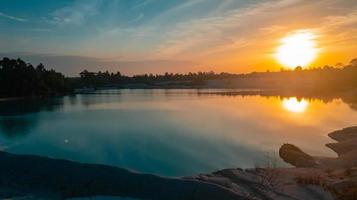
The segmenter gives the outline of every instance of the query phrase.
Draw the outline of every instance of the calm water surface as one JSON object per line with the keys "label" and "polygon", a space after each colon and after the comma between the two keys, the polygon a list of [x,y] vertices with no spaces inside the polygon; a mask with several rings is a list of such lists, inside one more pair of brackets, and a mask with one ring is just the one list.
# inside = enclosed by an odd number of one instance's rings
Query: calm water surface
{"label": "calm water surface", "polygon": [[[200,94],[195,90],[108,90],[90,94],[41,100],[0,101],[0,148],[9,152],[23,154],[31,154],[61,158],[84,162],[107,164],[126,168],[141,172],[170,176],[180,176],[232,167],[251,167],[264,161],[266,152],[277,151],[283,143],[294,143],[311,154],[334,156],[333,152],[325,147],[325,143],[334,142],[325,135],[334,130],[357,124],[357,112],[339,98],[327,102],[317,99],[306,99],[253,96],[230,96],[214,94]],[[199,92],[212,92],[212,90],[200,90]]]}

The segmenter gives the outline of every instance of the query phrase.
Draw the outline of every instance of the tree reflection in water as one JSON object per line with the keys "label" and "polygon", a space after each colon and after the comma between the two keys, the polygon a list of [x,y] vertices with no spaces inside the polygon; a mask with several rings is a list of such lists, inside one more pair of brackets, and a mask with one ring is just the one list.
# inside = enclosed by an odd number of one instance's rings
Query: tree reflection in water
{"label": "tree reflection in water", "polygon": [[63,97],[57,97],[55,98],[46,98],[26,99],[16,100],[0,101],[0,134],[1,134],[8,138],[12,138],[19,137],[23,136],[27,134],[34,128],[38,125],[38,114],[42,112],[50,112],[59,109],[63,106]]}

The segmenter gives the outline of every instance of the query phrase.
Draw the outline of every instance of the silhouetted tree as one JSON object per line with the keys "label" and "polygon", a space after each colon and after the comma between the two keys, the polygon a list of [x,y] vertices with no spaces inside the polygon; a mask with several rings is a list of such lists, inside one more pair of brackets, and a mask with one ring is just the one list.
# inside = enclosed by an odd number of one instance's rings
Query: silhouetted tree
{"label": "silhouetted tree", "polygon": [[297,66],[295,69],[295,71],[302,71],[303,68],[301,66]]}
{"label": "silhouetted tree", "polygon": [[246,74],[216,73],[212,71],[206,72],[191,72],[184,74],[166,72],[163,74],[147,74],[135,75],[131,77],[123,75],[119,72],[115,73],[104,72],[97,72],[97,73],[85,71],[81,72],[81,79],[82,85],[93,87],[110,86],[122,86],[122,84],[131,83],[142,83],[156,87],[177,86],[200,87],[206,84],[207,80],[226,80],[225,83],[229,83],[229,87],[252,88],[286,88],[284,89],[299,88],[301,89],[306,88],[324,91],[339,90],[346,90],[357,86],[357,59],[353,59],[348,66],[336,67],[327,65],[323,67],[316,67],[308,69],[303,69],[300,65],[293,70],[283,69],[276,72],[254,72]]}
{"label": "silhouetted tree", "polygon": [[64,94],[72,90],[73,86],[78,87],[126,87],[126,84],[133,84],[137,83],[149,85],[156,87],[177,86],[200,87],[204,85],[210,80],[222,80],[230,86],[228,87],[251,88],[259,89],[262,88],[305,89],[323,91],[351,90],[357,88],[357,58],[352,60],[348,65],[335,67],[327,65],[323,67],[316,67],[309,69],[304,69],[299,66],[292,70],[284,70],[273,72],[254,72],[246,74],[233,74],[224,72],[216,73],[212,71],[206,72],[191,72],[184,74],[167,72],[163,74],[147,74],[135,75],[130,77],[117,72],[102,71],[96,72],[82,71],[79,78],[65,78],[64,75],[53,70],[47,70],[43,64],[34,67],[30,64],[18,59],[3,58],[0,62],[0,96],[24,96]]}
{"label": "silhouetted tree", "polygon": [[20,59],[15,59],[3,58],[0,62],[0,96],[43,96],[52,95],[63,94],[72,90],[68,81],[64,76],[64,75],[53,70],[46,70],[43,64],[39,64],[36,68],[30,64],[26,63]]}

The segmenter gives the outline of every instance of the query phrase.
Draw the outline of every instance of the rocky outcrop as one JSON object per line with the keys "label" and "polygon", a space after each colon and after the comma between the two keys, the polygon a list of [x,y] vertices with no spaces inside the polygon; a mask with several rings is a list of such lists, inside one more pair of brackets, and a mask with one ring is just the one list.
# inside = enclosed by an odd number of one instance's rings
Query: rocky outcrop
{"label": "rocky outcrop", "polygon": [[285,144],[280,148],[279,153],[280,157],[286,162],[294,166],[299,167],[317,167],[318,165],[314,158],[301,150],[297,147],[291,144]]}
{"label": "rocky outcrop", "polygon": [[325,145],[337,153],[338,156],[329,158],[309,155],[293,144],[286,144],[282,145],[279,151],[280,157],[286,162],[297,168],[271,168],[267,167],[263,168],[243,170],[241,169],[231,169],[223,170],[210,174],[197,175],[189,178],[222,186],[250,199],[277,199],[281,200],[290,199],[319,199],[357,200],[357,127],[351,127],[329,133],[329,136],[338,142]]}
{"label": "rocky outcrop", "polygon": [[338,200],[352,200],[357,199],[357,127],[350,127],[335,131],[328,134],[330,138],[331,138],[338,142],[325,145],[337,153],[337,157],[331,158],[312,156],[307,154],[294,145],[288,144],[284,144],[280,149],[280,155],[283,160],[299,168],[304,167],[314,168],[323,173],[318,176],[311,176],[299,177],[300,182],[304,184],[320,185],[327,190],[332,192]]}
{"label": "rocky outcrop", "polygon": [[331,138],[337,141],[337,143],[332,143],[325,145],[330,148],[337,153],[338,157],[338,158],[345,167],[352,167],[357,166],[357,127],[351,127],[336,131],[328,134]]}
{"label": "rocky outcrop", "polygon": [[328,134],[330,138],[331,138],[337,141],[337,143],[330,143],[325,145],[337,153],[337,157],[332,158],[313,156],[307,154],[301,150],[297,147],[291,144],[285,144],[280,148],[279,153],[281,158],[286,162],[294,166],[299,167],[311,167],[328,169],[349,168],[357,166],[357,127],[351,127],[335,131]]}
{"label": "rocky outcrop", "polygon": [[312,174],[319,174],[320,170],[315,169],[281,168],[258,168],[256,169],[227,169],[218,171],[211,174],[202,174],[185,178],[191,180],[199,180],[203,182],[211,183],[228,189],[244,197],[248,200],[334,200],[333,195],[322,187],[318,185],[301,185],[296,182],[296,177],[303,176],[309,176]]}
{"label": "rocky outcrop", "polygon": [[335,131],[332,132],[328,134],[329,137],[339,142],[355,139],[357,139],[357,126],[353,126],[355,127],[350,127]]}

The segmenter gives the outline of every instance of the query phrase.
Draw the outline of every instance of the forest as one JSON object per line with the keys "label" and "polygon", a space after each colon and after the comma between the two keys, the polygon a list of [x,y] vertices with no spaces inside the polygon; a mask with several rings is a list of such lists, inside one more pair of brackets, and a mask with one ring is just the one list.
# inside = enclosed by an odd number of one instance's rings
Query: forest
{"label": "forest", "polygon": [[39,96],[60,95],[68,93],[72,91],[72,88],[68,79],[62,74],[53,70],[49,70],[45,69],[44,65],[40,64],[35,67],[32,65],[20,59],[15,59],[3,58],[0,62],[0,97],[10,97],[33,96]]}
{"label": "forest", "polygon": [[274,72],[255,72],[244,74],[205,72],[199,72],[195,73],[191,72],[184,74],[173,73],[157,74],[146,74],[130,76],[124,75],[119,72],[90,72],[84,69],[79,75],[79,77],[70,78],[52,69],[46,69],[44,65],[40,64],[35,67],[31,64],[24,61],[19,58],[15,59],[3,58],[0,62],[0,97],[49,96],[69,94],[80,88],[91,88],[95,89],[112,88],[235,88],[258,89],[295,89],[327,91],[343,91],[353,89],[357,87],[357,59],[353,59],[349,64],[336,67],[328,66],[305,69],[301,67],[297,67],[293,70],[282,70]]}

